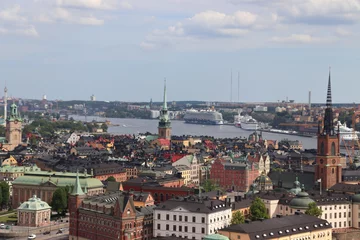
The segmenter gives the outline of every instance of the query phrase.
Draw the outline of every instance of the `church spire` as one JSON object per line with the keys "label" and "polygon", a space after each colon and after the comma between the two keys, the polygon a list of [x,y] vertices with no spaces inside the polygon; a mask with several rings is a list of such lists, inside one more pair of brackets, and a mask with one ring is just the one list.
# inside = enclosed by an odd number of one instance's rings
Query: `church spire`
{"label": "church spire", "polygon": [[332,103],[331,88],[331,68],[329,68],[329,77],[328,82],[327,97],[326,104],[327,108],[332,107]]}
{"label": "church spire", "polygon": [[335,133],[334,129],[333,116],[332,104],[331,87],[331,73],[329,68],[329,75],[327,92],[327,96],[325,113],[324,120],[324,126],[322,134],[325,135],[334,135]]}
{"label": "church spire", "polygon": [[82,189],[81,186],[79,178],[79,172],[77,169],[75,184],[72,192],[71,195],[85,195],[85,194]]}
{"label": "church spire", "polygon": [[164,88],[163,103],[163,110],[167,110],[167,104],[166,89],[166,77],[164,80]]}

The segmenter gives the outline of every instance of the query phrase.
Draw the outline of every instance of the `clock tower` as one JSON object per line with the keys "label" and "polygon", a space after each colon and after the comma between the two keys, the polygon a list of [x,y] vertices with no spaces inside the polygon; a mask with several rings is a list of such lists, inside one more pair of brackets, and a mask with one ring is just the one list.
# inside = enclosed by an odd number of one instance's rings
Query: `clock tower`
{"label": "clock tower", "polygon": [[332,105],[331,86],[331,77],[329,71],[329,77],[328,84],[326,105],[325,114],[322,128],[319,123],[317,138],[317,152],[315,170],[315,180],[320,183],[323,190],[327,190],[336,184],[342,182],[342,166],[340,160],[340,146],[339,131],[335,132],[334,126]]}

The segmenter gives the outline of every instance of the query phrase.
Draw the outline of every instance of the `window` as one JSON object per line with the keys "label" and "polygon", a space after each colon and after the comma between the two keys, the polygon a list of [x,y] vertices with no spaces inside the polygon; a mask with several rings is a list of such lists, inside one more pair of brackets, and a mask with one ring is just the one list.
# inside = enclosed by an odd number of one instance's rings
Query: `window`
{"label": "window", "polygon": [[179,220],[181,223],[182,220],[182,216],[179,216]]}
{"label": "window", "polygon": [[348,216],[350,219],[351,216],[351,212],[348,212]]}
{"label": "window", "polygon": [[195,227],[192,227],[192,232],[195,233],[196,231]]}
{"label": "window", "polygon": [[334,222],[334,227],[337,228],[337,222]]}
{"label": "window", "polygon": [[339,222],[339,228],[341,228],[341,222]]}
{"label": "window", "polygon": [[169,230],[169,224],[166,224],[166,230]]}
{"label": "window", "polygon": [[341,218],[341,212],[339,212],[339,218]]}
{"label": "window", "polygon": [[325,153],[324,148],[324,142],[321,143],[320,154],[323,155],[324,155],[324,151]]}
{"label": "window", "polygon": [[182,226],[179,226],[179,232],[182,232]]}
{"label": "window", "polygon": [[327,219],[327,214],[325,212],[325,219]]}
{"label": "window", "polygon": [[335,169],[333,167],[332,169],[332,174],[336,173],[335,172]]}
{"label": "window", "polygon": [[176,221],[176,215],[173,215],[173,220]]}
{"label": "window", "polygon": [[333,142],[331,146],[331,155],[334,156],[336,155],[336,149],[335,151],[336,147],[335,149],[335,143]]}
{"label": "window", "polygon": [[346,221],[344,221],[344,227],[346,227]]}
{"label": "window", "polygon": [[330,213],[330,220],[332,217],[332,213]]}
{"label": "window", "polygon": [[176,225],[173,225],[173,231],[176,231]]}
{"label": "window", "polygon": [[192,218],[192,222],[196,222],[196,217],[193,216]]}
{"label": "window", "polygon": [[186,225],[185,228],[184,227],[186,234],[188,231],[188,227]]}
{"label": "window", "polygon": [[169,220],[169,214],[166,214],[166,220]]}
{"label": "window", "polygon": [[157,216],[157,219],[161,219],[161,215],[159,213]]}
{"label": "window", "polygon": [[205,223],[205,217],[202,217],[202,223]]}
{"label": "window", "polygon": [[202,228],[202,234],[205,234],[205,228]]}
{"label": "window", "polygon": [[337,218],[337,213],[334,213],[334,218]]}
{"label": "window", "polygon": [[188,216],[185,216],[185,222],[189,221],[188,220]]}
{"label": "window", "polygon": [[161,229],[160,224],[157,224],[157,229],[160,230]]}

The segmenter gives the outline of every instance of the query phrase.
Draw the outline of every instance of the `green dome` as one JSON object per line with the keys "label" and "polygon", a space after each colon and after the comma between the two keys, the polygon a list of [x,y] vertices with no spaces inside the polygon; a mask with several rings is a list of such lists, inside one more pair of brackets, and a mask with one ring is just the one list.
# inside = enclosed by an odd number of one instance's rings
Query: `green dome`
{"label": "green dome", "polygon": [[258,185],[271,185],[271,186],[273,185],[272,181],[267,175],[263,174],[259,176],[255,179],[254,183],[255,182]]}
{"label": "green dome", "polygon": [[42,210],[51,209],[51,207],[47,203],[43,201],[35,195],[27,201],[23,203],[19,206],[18,210]]}
{"label": "green dome", "polygon": [[218,234],[214,234],[210,235],[203,237],[203,240],[229,240],[229,238],[225,236]]}
{"label": "green dome", "polygon": [[290,202],[290,206],[291,208],[302,209],[307,209],[309,204],[315,202],[315,201],[310,198],[308,193],[307,193],[303,191],[303,192],[298,193],[295,198],[293,198]]}
{"label": "green dome", "polygon": [[352,196],[352,202],[355,203],[360,203],[360,194],[354,194],[356,195]]}

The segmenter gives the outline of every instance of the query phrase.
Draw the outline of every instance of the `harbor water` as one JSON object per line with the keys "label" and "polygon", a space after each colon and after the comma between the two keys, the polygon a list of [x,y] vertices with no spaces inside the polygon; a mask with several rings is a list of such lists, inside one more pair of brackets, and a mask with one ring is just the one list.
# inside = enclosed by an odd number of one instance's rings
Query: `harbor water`
{"label": "harbor water", "polygon": [[[206,125],[188,124],[183,121],[171,121],[172,130],[172,134],[179,136],[185,135],[200,136],[212,136],[216,138],[233,138],[237,137],[246,138],[254,131],[247,131],[240,128],[237,128],[231,125]],[[156,134],[157,132],[158,120],[138,119],[105,118],[93,116],[86,116],[71,115],[72,119],[91,122],[93,121],[100,122],[110,121],[112,125],[109,126],[108,133],[117,135],[126,134],[135,134],[148,132]],[[271,140],[277,140],[279,141],[284,139],[293,140],[299,140],[305,149],[315,149],[317,142],[316,137],[306,137],[266,132],[262,133],[264,139]]]}

